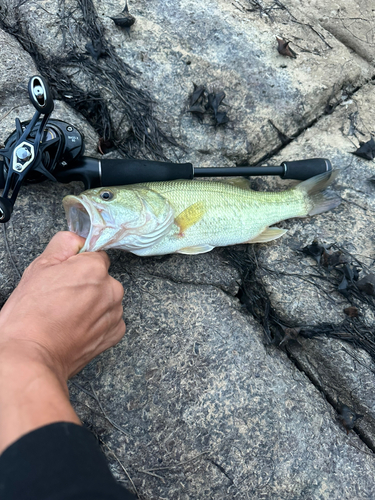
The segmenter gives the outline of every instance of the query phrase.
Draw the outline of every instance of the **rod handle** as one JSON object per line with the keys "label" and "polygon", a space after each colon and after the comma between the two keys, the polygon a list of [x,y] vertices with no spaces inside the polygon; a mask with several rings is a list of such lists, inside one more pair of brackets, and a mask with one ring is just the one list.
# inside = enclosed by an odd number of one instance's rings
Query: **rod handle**
{"label": "rod handle", "polygon": [[194,174],[194,170],[191,163],[178,164],[158,161],[125,159],[109,159],[105,160],[101,160],[101,186],[108,186],[134,184],[148,182],[157,182],[174,180],[179,179],[193,179]]}
{"label": "rod handle", "polygon": [[284,179],[306,180],[317,175],[330,171],[332,171],[332,167],[331,163],[328,159],[320,158],[314,158],[310,159],[284,162],[280,165],[284,168],[284,174],[280,177]]}

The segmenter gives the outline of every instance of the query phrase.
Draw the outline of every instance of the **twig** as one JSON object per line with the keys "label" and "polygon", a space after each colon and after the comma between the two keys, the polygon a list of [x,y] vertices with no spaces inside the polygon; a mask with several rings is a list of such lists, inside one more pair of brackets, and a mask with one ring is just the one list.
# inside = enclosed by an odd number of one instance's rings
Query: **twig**
{"label": "twig", "polygon": [[115,428],[126,436],[130,436],[128,432],[127,432],[120,426],[108,416],[101,403],[92,385],[91,381],[89,381],[92,391],[92,393],[91,393],[85,389],[76,382],[74,381],[70,381],[70,382],[89,396],[93,398],[98,404],[102,412],[105,419]]}
{"label": "twig", "polygon": [[114,457],[118,463],[125,473],[129,480],[132,485],[137,497],[140,498],[138,491],[133,481],[124,465],[122,463],[117,456],[105,442],[100,438],[99,439],[100,441],[108,450]]}
{"label": "twig", "polygon": [[203,455],[209,453],[209,451],[205,451],[194,457],[190,459],[183,462],[181,462],[173,466],[169,466],[156,468],[148,469],[147,472],[151,472],[160,470],[164,470],[175,469],[180,467],[185,464],[193,461],[197,459]]}
{"label": "twig", "polygon": [[[87,404],[83,402],[73,398],[71,398],[70,401],[76,404],[78,404],[84,406],[88,409],[95,415],[102,418],[105,418],[101,412],[95,410],[92,408]],[[95,427],[94,430],[95,432]]]}
{"label": "twig", "polygon": [[352,443],[350,439],[348,439],[349,445],[350,445],[363,453],[367,454],[373,457],[375,457],[374,453],[373,452],[369,452],[362,449],[357,446],[353,443]]}
{"label": "twig", "polygon": [[26,104],[24,105],[19,105],[15,106],[9,110],[2,116],[0,118],[0,122],[4,119],[12,112],[17,109],[20,109],[18,108],[29,106]]}
{"label": "twig", "polygon": [[5,224],[2,224],[3,233],[4,237],[5,245],[9,258],[16,274],[19,280],[21,279],[21,274],[16,265],[13,259],[13,257],[10,250],[9,244],[7,238],[6,232],[6,228]]}
{"label": "twig", "polygon": [[155,477],[159,479],[164,483],[165,483],[165,482],[164,478],[158,475],[142,469],[138,469],[138,473],[139,472]]}
{"label": "twig", "polygon": [[89,382],[91,388],[97,402],[105,417],[113,426],[114,427],[125,435],[129,437],[129,433],[128,433],[108,416],[103,407],[95,391],[91,382],[90,380]]}

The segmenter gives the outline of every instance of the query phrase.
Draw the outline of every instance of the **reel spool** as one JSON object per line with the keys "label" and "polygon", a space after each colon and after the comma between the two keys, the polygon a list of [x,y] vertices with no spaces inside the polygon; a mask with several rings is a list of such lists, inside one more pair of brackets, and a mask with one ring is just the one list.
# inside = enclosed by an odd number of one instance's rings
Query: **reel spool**
{"label": "reel spool", "polygon": [[[41,156],[41,165],[46,171],[34,169],[30,170],[25,180],[28,183],[34,183],[41,182],[47,179],[56,180],[52,173],[56,170],[63,170],[76,159],[84,154],[84,136],[77,129],[67,122],[55,119],[49,119],[42,136],[40,148],[42,153]],[[4,188],[9,168],[5,161],[0,162],[0,189]],[[15,148],[18,138],[17,130],[5,140],[5,147],[11,149]],[[41,122],[39,121],[30,132],[29,137],[34,140]],[[20,125],[24,131],[30,122],[23,122]]]}

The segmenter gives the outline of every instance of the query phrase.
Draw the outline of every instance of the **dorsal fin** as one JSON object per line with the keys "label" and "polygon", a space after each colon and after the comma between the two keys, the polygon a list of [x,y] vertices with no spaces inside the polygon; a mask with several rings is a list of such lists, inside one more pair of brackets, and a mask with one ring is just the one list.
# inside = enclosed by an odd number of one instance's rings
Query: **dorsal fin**
{"label": "dorsal fin", "polygon": [[238,188],[246,190],[251,190],[250,184],[250,180],[244,177],[240,176],[239,177],[235,177],[220,179],[215,179],[215,182],[221,182],[227,184],[232,185]]}

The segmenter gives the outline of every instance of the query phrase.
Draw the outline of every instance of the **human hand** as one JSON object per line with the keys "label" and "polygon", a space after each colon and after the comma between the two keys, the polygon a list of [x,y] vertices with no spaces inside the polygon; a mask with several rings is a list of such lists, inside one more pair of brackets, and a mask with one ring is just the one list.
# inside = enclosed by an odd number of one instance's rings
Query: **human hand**
{"label": "human hand", "polygon": [[125,332],[125,324],[122,317],[123,311],[121,303],[124,291],[122,285],[108,274],[110,260],[105,252],[86,253],[78,254],[84,243],[84,239],[70,232],[61,232],[55,235],[42,254],[26,269],[20,282],[0,312],[0,354],[5,351],[43,361],[61,378],[65,380],[77,373],[91,360],[103,351],[119,342]]}

